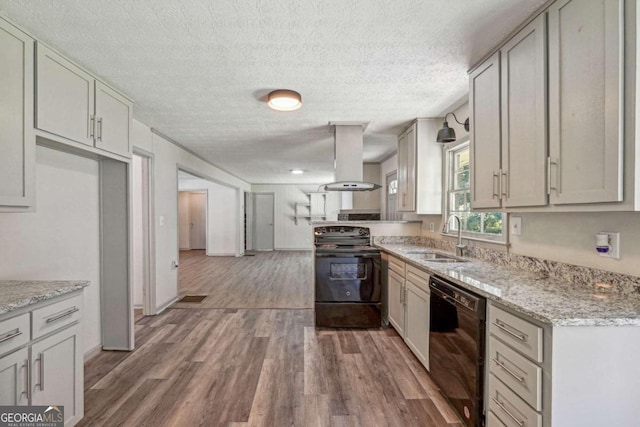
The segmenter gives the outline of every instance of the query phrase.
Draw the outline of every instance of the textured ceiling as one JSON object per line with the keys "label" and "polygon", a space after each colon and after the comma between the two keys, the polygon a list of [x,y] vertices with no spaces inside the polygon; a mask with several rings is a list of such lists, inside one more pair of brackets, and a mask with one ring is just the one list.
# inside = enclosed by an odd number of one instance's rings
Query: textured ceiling
{"label": "textured ceiling", "polygon": [[[436,117],[467,93],[466,70],[544,2],[542,0],[191,0],[0,0],[0,12],[135,99],[135,118],[173,138],[228,171],[252,183],[327,182],[333,179],[333,144],[328,121],[370,121],[365,134],[365,161],[377,161],[394,150],[396,136],[413,117]],[[295,89],[303,95],[303,108],[286,114],[269,110],[264,100],[268,91],[279,88]],[[289,174],[294,167],[307,171],[302,177]]]}

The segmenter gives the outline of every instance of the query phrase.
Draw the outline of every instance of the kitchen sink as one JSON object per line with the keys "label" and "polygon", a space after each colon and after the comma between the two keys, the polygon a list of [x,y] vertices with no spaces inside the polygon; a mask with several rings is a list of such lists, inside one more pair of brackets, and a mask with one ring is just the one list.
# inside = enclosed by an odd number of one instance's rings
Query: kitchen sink
{"label": "kitchen sink", "polygon": [[467,262],[467,260],[448,255],[437,253],[421,253],[417,254],[417,258],[427,261],[431,262],[448,263],[458,263]]}
{"label": "kitchen sink", "polygon": [[402,251],[406,254],[431,254],[434,252],[430,249],[426,248],[415,248],[417,249],[413,249]]}

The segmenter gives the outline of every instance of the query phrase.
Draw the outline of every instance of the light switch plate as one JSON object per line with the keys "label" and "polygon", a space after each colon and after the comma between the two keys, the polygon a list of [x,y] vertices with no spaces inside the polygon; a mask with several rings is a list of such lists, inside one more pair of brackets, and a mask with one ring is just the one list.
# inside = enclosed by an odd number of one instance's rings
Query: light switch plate
{"label": "light switch plate", "polygon": [[522,218],[520,217],[512,217],[509,219],[511,235],[521,236],[522,226]]}
{"label": "light switch plate", "polygon": [[430,222],[429,227],[430,232],[434,232],[435,230],[435,224],[434,222]]}

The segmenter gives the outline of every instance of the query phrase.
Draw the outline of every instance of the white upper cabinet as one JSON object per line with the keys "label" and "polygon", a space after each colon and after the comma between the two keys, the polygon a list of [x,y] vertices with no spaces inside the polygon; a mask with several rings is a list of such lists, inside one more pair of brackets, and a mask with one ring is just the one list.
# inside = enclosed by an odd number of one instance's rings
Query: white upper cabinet
{"label": "white upper cabinet", "polygon": [[399,139],[398,146],[398,205],[397,210],[404,212],[415,212],[416,208],[416,195],[415,191],[416,169],[416,127],[413,125],[403,133]]}
{"label": "white upper cabinet", "polygon": [[93,146],[94,81],[93,77],[59,55],[38,43],[37,48],[37,78],[36,82],[37,100],[36,127],[40,129],[85,145]]}
{"label": "white upper cabinet", "polygon": [[[624,0],[558,0],[524,26],[490,57],[470,72],[471,202],[473,208],[519,210],[524,209],[553,211],[566,210],[637,210],[639,165],[630,158],[624,159],[623,150],[636,151],[635,128],[628,126],[625,149],[625,103],[630,106],[633,95],[624,93],[625,77],[632,82],[634,78],[628,67],[625,75],[625,52],[633,58],[636,40],[629,36],[625,45]],[[625,200],[623,182],[625,166],[629,188]],[[635,34],[634,19],[630,29],[628,35]],[[626,119],[632,120],[632,111]]]}
{"label": "white upper cabinet", "polygon": [[398,187],[397,212],[413,212],[419,214],[440,214],[442,207],[442,145],[436,142],[437,133],[442,121],[438,119],[417,119],[398,137]]}
{"label": "white upper cabinet", "polygon": [[547,68],[546,41],[546,18],[543,13],[517,34],[500,50],[501,70],[501,113],[502,135],[501,188],[500,192],[504,207],[540,206],[547,204],[546,168],[547,158],[547,108],[546,85]]}
{"label": "white upper cabinet", "polygon": [[470,107],[470,143],[471,203],[473,208],[495,208],[500,207],[500,172],[501,140],[500,117],[500,52],[496,53],[475,69],[470,75],[469,101]]}
{"label": "white upper cabinet", "polygon": [[623,201],[622,185],[623,121],[623,85],[624,9],[622,0],[559,0],[549,8],[549,79],[550,173],[550,203],[555,204],[567,204],[613,202]]}
{"label": "white upper cabinet", "polygon": [[33,133],[33,91],[34,61],[33,56],[34,40],[7,22],[0,20],[0,62],[1,66],[0,79],[0,145],[2,152],[0,159],[0,207],[28,207],[33,205],[34,199],[35,153],[35,137]]}
{"label": "white upper cabinet", "polygon": [[547,155],[546,112],[546,39],[545,16],[541,15],[522,30],[505,45],[470,74],[471,142],[471,202],[473,208],[490,208],[536,206],[547,205],[546,170]]}
{"label": "white upper cabinet", "polygon": [[96,122],[95,147],[117,154],[126,155],[131,152],[130,145],[130,124],[132,116],[132,106],[130,102],[113,90],[96,80],[96,96],[95,100],[96,104],[95,110]]}
{"label": "white upper cabinet", "polygon": [[54,138],[63,142],[71,141],[93,147],[126,157],[131,157],[130,140],[130,131],[132,112],[132,103],[124,97],[63,57],[41,44],[37,44],[36,80],[36,128],[62,139]]}

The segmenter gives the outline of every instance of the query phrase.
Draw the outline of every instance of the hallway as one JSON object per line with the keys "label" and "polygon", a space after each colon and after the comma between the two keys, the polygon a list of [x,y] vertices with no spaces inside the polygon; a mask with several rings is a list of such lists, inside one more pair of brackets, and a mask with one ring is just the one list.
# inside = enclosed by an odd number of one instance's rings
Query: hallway
{"label": "hallway", "polygon": [[[170,308],[157,317],[143,317],[136,322],[136,350],[132,352],[102,352],[85,365],[85,418],[79,426],[266,426],[396,426],[463,427],[423,368],[393,329],[349,330],[315,329],[312,309],[195,308],[201,304],[184,304],[192,308]],[[259,304],[259,295],[271,304],[282,298],[286,304],[310,303],[310,254],[295,252],[257,254],[254,264],[250,258],[209,260],[190,253],[183,261],[190,267],[180,271],[191,288],[226,292],[221,304]],[[208,269],[224,280],[216,282],[201,272]],[[304,300],[299,297],[301,283],[308,287]],[[269,295],[260,285],[276,291],[278,296]],[[215,287],[213,283],[224,283],[224,291]]]}

